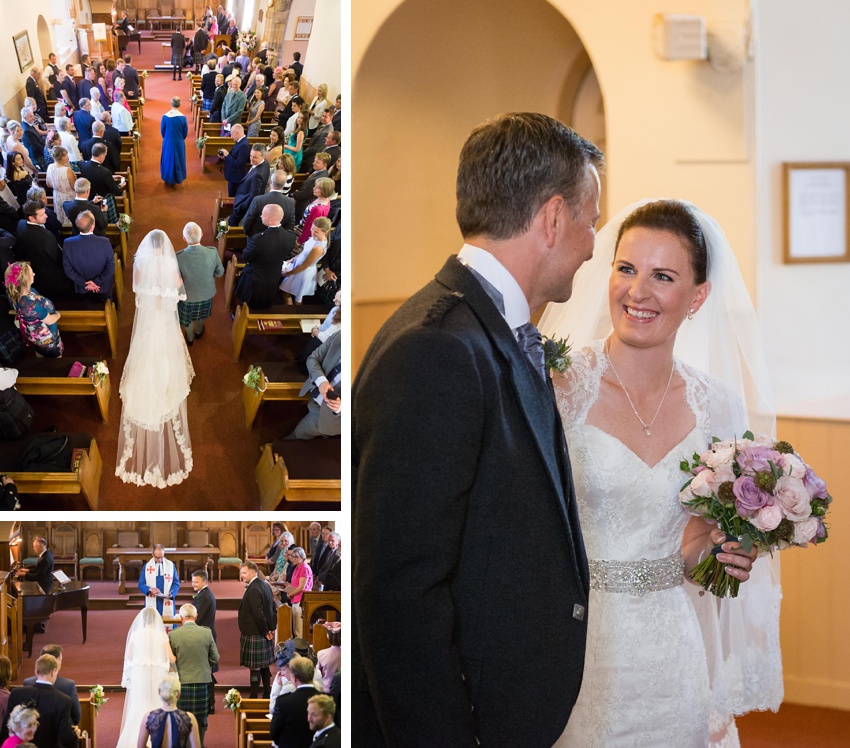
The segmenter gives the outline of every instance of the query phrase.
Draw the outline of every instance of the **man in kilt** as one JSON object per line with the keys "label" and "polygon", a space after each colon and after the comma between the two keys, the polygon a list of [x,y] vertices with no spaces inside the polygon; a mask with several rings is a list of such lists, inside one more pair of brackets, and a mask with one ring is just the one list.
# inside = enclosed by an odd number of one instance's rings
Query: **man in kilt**
{"label": "man in kilt", "polygon": [[270,664],[275,660],[274,651],[274,640],[277,623],[277,607],[270,588],[264,581],[258,578],[258,566],[249,560],[240,566],[240,580],[247,586],[239,607],[237,620],[240,632],[240,665],[250,668],[250,698],[258,698],[260,680],[263,686],[263,698],[270,698]]}
{"label": "man in kilt", "polygon": [[209,701],[209,691],[212,679],[211,668],[219,662],[219,654],[210,629],[196,624],[197,610],[193,604],[184,604],[179,610],[181,626],[172,630],[169,636],[170,645],[176,659],[176,665],[181,686],[178,708],[195,715],[199,729],[202,748],[208,721]]}
{"label": "man in kilt", "polygon": [[173,76],[172,80],[182,80],[183,57],[185,48],[187,43],[186,39],[180,31],[175,31],[171,38],[171,43],[172,55],[171,62],[173,70]]}
{"label": "man in kilt", "polygon": [[213,297],[216,293],[215,278],[224,275],[224,269],[216,249],[201,245],[202,229],[197,223],[189,222],[184,226],[183,237],[188,246],[176,254],[179,269],[183,280],[187,298],[178,302],[178,314],[188,345],[192,346],[195,338],[200,338],[204,331],[204,320],[211,315]]}

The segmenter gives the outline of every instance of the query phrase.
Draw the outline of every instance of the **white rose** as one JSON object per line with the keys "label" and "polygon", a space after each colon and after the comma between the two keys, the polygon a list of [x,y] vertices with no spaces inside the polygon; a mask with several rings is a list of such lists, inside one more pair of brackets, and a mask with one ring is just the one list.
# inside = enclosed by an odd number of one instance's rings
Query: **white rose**
{"label": "white rose", "polygon": [[801,479],[805,477],[806,473],[806,467],[802,460],[795,454],[784,454],[782,458],[783,467],[785,468],[785,473],[792,477]]}
{"label": "white rose", "polygon": [[778,479],[774,491],[774,497],[781,507],[786,517],[793,522],[798,522],[808,519],[811,514],[811,499],[807,490],[800,479],[788,476],[784,476]]}
{"label": "white rose", "polygon": [[756,434],[754,437],[753,443],[760,446],[766,446],[773,449],[776,442],[776,440],[774,437],[764,434]]}
{"label": "white rose", "polygon": [[734,458],[735,449],[734,446],[721,446],[722,443],[718,443],[707,454],[705,458],[705,464],[712,469],[716,469],[726,464],[731,463]]}
{"label": "white rose", "polygon": [[800,545],[804,545],[814,539],[817,534],[819,526],[818,520],[814,516],[794,524],[794,528],[793,543]]}
{"label": "white rose", "polygon": [[709,470],[703,470],[694,477],[689,487],[694,496],[707,497],[711,496],[712,492],[712,488],[710,483],[711,473]]}
{"label": "white rose", "polygon": [[750,518],[750,522],[758,529],[766,532],[774,530],[779,525],[783,518],[783,512],[780,506],[775,504],[766,506],[760,509]]}

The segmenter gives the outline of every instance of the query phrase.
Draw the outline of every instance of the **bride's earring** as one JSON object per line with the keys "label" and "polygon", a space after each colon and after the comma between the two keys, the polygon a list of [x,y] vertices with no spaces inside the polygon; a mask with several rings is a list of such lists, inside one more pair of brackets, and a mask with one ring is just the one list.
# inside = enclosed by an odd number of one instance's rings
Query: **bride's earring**
{"label": "bride's earring", "polygon": [[692,307],[688,310],[688,314],[687,316],[688,320],[692,320],[694,316],[695,311]]}

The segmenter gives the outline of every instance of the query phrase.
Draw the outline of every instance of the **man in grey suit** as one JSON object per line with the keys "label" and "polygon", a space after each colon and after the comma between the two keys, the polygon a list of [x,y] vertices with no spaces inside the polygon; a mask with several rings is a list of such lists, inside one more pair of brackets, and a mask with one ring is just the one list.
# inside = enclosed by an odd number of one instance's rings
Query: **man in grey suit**
{"label": "man in grey suit", "polygon": [[266,228],[261,219],[261,215],[264,207],[270,204],[277,204],[283,209],[284,217],[280,225],[289,230],[295,226],[295,202],[293,198],[283,194],[288,174],[282,170],[276,170],[271,177],[271,187],[269,192],[254,197],[249,206],[242,223],[246,236],[252,236],[262,232]]}
{"label": "man in grey suit", "polygon": [[219,662],[219,654],[211,630],[196,623],[197,610],[193,604],[183,604],[179,611],[182,626],[172,630],[169,636],[170,645],[176,659],[176,665],[181,686],[178,708],[194,714],[198,723],[202,747],[207,724],[209,689],[212,679],[211,668]]}
{"label": "man in grey suit", "polygon": [[213,297],[216,293],[215,278],[223,275],[224,271],[221,261],[215,248],[200,245],[202,230],[198,224],[189,221],[184,228],[183,236],[188,246],[176,254],[179,269],[183,279],[187,297],[185,301],[178,301],[178,314],[188,345],[192,346],[195,338],[200,339],[204,332],[204,320],[211,315]]}
{"label": "man in grey suit", "polygon": [[[81,705],[79,699],[75,682],[73,680],[63,677],[57,675],[54,685],[55,689],[69,697],[71,701],[71,724],[78,725],[81,717]],[[49,655],[53,657],[57,660],[58,666],[57,672],[62,668],[63,648],[59,645],[53,644],[43,646],[39,655]],[[23,686],[31,686],[35,684],[37,679],[36,675],[24,679]]]}
{"label": "man in grey suit", "polygon": [[335,436],[341,434],[341,401],[339,396],[341,377],[341,336],[339,331],[329,338],[308,357],[307,365],[310,376],[299,393],[303,396],[309,393],[308,412],[286,439],[310,439],[320,436]]}

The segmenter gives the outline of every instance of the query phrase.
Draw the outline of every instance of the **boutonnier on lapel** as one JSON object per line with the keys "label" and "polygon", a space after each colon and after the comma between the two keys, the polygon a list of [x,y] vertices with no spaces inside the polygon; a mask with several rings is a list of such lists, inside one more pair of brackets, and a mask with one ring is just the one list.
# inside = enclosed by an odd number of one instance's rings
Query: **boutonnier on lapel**
{"label": "boutonnier on lapel", "polygon": [[571,364],[571,346],[568,342],[568,339],[552,338],[543,335],[543,344],[545,364],[549,371],[555,370],[562,374],[568,369]]}

